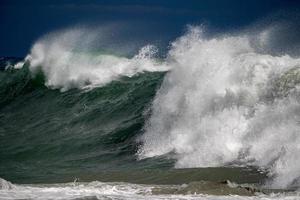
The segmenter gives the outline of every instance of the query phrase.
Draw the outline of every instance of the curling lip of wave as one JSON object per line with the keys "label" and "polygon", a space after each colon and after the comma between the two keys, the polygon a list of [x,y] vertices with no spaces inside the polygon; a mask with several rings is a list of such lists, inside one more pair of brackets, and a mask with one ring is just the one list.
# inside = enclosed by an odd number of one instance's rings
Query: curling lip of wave
{"label": "curling lip of wave", "polygon": [[[56,34],[50,35],[41,39],[34,44],[29,55],[24,60],[29,63],[29,69],[35,74],[41,71],[45,77],[45,85],[50,88],[57,89],[64,91],[74,88],[84,89],[103,86],[108,83],[121,77],[126,76],[130,77],[138,73],[147,71],[151,72],[158,71],[167,71],[169,68],[165,63],[158,61],[155,57],[158,50],[154,45],[147,45],[140,49],[138,53],[131,58],[122,57],[110,54],[101,53],[90,53],[89,46],[95,39],[87,38],[88,41],[82,44],[78,41],[82,40],[83,34],[82,30],[68,30]],[[21,62],[15,65],[15,68],[21,68],[25,63]]]}
{"label": "curling lip of wave", "polygon": [[275,188],[300,187],[300,169],[297,160],[300,160],[300,137],[299,133],[300,127],[299,121],[300,117],[300,67],[300,59],[287,56],[271,56],[257,53],[250,43],[248,36],[231,36],[209,39],[205,39],[200,28],[196,27],[173,43],[168,56],[169,64],[173,66],[172,71],[166,75],[163,83],[154,100],[152,108],[152,114],[145,127],[145,133],[141,137],[142,145],[138,152],[140,158],[152,157],[174,152],[177,160],[176,167],[180,168],[193,167],[206,167],[230,165],[252,165],[269,170],[270,179],[266,185]]}

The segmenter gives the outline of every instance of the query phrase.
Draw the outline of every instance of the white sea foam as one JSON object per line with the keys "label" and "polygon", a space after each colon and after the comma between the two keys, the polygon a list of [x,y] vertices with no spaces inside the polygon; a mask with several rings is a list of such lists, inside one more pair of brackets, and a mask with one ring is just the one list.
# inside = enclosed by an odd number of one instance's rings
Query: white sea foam
{"label": "white sea foam", "polygon": [[162,189],[170,186],[156,185],[143,185],[124,183],[107,183],[94,181],[87,183],[81,182],[73,183],[29,185],[15,185],[11,188],[0,188],[0,200],[30,199],[35,200],[55,199],[59,200],[61,199],[65,200],[78,199],[126,199],[130,200],[137,199],[146,199],[144,200],[153,199],[178,199],[216,200],[294,200],[299,199],[299,193],[295,192],[291,193],[282,193],[266,195],[258,194],[255,196],[242,196],[234,195],[220,196],[201,194],[186,194],[188,195],[173,194],[157,195],[152,193],[153,188],[160,188]]}
{"label": "white sea foam", "polygon": [[[92,53],[90,48],[98,42],[100,32],[81,29],[71,29],[50,34],[37,41],[33,46],[30,53],[25,60],[30,63],[30,69],[34,74],[40,71],[45,75],[45,83],[49,88],[58,89],[65,91],[71,88],[85,88],[102,86],[123,76],[127,76],[130,77],[138,73],[146,71],[164,71],[168,69],[164,64],[155,59],[155,55],[157,51],[156,47],[152,45],[148,45],[141,48],[137,55],[130,58],[122,57],[110,54],[105,54],[105,52],[96,52]],[[15,66],[20,68],[20,64]]]}
{"label": "white sea foam", "polygon": [[[300,59],[287,56],[275,56],[258,53],[251,43],[248,35],[218,37],[210,39],[204,38],[201,28],[195,27],[173,43],[167,59],[172,69],[166,76],[162,85],[155,98],[152,108],[152,114],[145,128],[145,132],[141,139],[143,143],[138,153],[140,158],[157,156],[174,152],[177,160],[176,167],[180,168],[199,167],[213,167],[233,164],[252,165],[269,170],[270,179],[267,185],[273,188],[299,187],[300,171],[300,67]],[[263,34],[263,43],[268,42],[267,34]]]}

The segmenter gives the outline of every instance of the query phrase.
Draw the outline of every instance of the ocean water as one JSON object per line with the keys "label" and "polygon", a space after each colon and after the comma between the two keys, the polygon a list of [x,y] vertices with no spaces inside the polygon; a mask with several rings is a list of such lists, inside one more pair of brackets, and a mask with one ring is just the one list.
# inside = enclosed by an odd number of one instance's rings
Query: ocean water
{"label": "ocean water", "polygon": [[266,50],[273,30],[264,30],[254,35],[239,33],[208,37],[202,27],[189,27],[188,31],[170,44],[167,54],[161,57],[158,48],[150,44],[140,48],[134,55],[126,55],[109,50],[90,48],[95,41],[93,37],[85,37],[85,32],[80,29],[70,29],[49,34],[36,41],[26,58],[2,57],[0,63],[0,199],[300,199],[300,58],[283,53],[275,54]]}

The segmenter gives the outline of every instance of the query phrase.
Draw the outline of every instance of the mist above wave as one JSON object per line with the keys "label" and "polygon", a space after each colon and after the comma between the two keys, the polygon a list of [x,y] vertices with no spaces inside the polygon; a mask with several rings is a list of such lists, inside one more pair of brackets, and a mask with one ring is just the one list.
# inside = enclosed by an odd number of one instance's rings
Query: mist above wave
{"label": "mist above wave", "polygon": [[[229,165],[253,165],[269,171],[269,178],[267,186],[275,188],[300,187],[300,169],[298,161],[300,157],[300,59],[291,57],[287,55],[277,56],[262,53],[251,44],[253,36],[243,35],[235,35],[221,36],[208,39],[204,36],[202,28],[193,27],[183,36],[173,42],[167,60],[172,69],[166,76],[163,83],[154,100],[152,108],[152,114],[145,127],[145,132],[141,139],[142,145],[138,153],[140,158],[157,156],[173,152],[177,160],[176,167],[180,168],[199,167],[211,167]],[[266,32],[257,35],[257,41],[262,44],[268,42]]]}
{"label": "mist above wave", "polygon": [[[116,48],[109,51],[99,49],[103,43],[101,40],[104,33],[100,30],[78,29],[69,29],[49,34],[43,37],[34,44],[29,55],[24,60],[29,63],[29,68],[33,74],[42,72],[45,77],[45,85],[50,88],[65,91],[71,88],[77,88],[82,89],[102,86],[123,76],[130,77],[138,73],[146,71],[166,71],[168,67],[156,59],[157,49],[154,45],[147,45],[141,48],[136,55],[127,57],[118,55],[119,50]],[[15,64],[15,68],[22,68],[23,62]],[[95,48],[97,42],[99,47]],[[111,41],[105,41],[106,44]]]}

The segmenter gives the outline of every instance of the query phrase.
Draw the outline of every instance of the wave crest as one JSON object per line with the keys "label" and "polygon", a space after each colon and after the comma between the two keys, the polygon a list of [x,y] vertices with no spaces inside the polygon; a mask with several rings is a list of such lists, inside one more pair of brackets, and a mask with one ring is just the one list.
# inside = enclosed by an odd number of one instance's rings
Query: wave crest
{"label": "wave crest", "polygon": [[[116,50],[115,55],[104,51],[94,51],[91,47],[93,43],[97,43],[95,33],[86,35],[87,30],[73,29],[48,35],[36,42],[33,46],[30,53],[25,60],[30,63],[30,69],[34,75],[35,74],[41,71],[45,76],[45,83],[47,87],[64,91],[74,88],[82,89],[102,86],[123,76],[130,77],[138,73],[149,71],[165,71],[169,68],[157,59],[155,59],[155,56],[158,50],[154,45],[147,45],[140,49],[137,54],[130,58],[119,56],[117,56]],[[20,63],[15,67],[20,68]]]}

